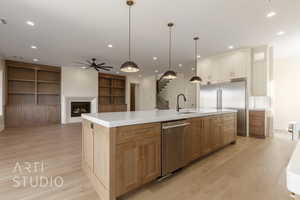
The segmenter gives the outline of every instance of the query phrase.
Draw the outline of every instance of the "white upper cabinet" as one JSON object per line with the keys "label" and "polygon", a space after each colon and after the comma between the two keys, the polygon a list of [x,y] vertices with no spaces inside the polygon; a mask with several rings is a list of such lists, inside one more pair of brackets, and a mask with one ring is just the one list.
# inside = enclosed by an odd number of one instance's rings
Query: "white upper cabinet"
{"label": "white upper cabinet", "polygon": [[252,73],[251,71],[252,76],[251,95],[254,96],[268,96],[270,78],[272,69],[273,68],[272,63],[273,65],[272,59],[273,61],[273,48],[268,46],[262,46],[254,48],[253,47],[252,58],[253,63],[252,66]]}
{"label": "white upper cabinet", "polygon": [[251,67],[251,49],[243,49],[241,50],[233,51],[220,55],[215,56],[201,60],[198,64],[198,72],[205,82],[209,81],[213,83],[227,81],[231,79],[236,78],[247,77]]}
{"label": "white upper cabinet", "polygon": [[198,74],[204,81],[204,83],[210,82],[213,83],[228,81],[235,78],[247,78],[247,85],[249,96],[268,96],[270,78],[271,76],[273,64],[273,49],[266,45],[253,48],[243,49],[232,51],[219,55],[203,59],[198,62]]}

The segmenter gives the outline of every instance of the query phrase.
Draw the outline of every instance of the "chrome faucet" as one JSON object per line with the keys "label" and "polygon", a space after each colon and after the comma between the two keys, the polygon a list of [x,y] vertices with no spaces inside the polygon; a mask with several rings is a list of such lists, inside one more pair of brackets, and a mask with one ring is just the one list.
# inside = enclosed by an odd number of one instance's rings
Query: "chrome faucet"
{"label": "chrome faucet", "polygon": [[180,93],[182,94],[178,94],[177,97],[177,102],[176,111],[178,112],[181,110],[179,109],[183,109],[179,106],[179,97],[182,96],[183,96],[185,102],[186,102],[186,98],[184,94]]}

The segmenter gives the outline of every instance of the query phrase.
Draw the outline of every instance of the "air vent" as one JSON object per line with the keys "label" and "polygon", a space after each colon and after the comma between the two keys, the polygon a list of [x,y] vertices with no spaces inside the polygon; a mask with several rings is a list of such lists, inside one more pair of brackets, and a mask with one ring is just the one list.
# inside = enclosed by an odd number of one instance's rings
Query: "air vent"
{"label": "air vent", "polygon": [[6,25],[7,23],[7,21],[5,19],[1,18],[0,20],[1,24],[2,24]]}

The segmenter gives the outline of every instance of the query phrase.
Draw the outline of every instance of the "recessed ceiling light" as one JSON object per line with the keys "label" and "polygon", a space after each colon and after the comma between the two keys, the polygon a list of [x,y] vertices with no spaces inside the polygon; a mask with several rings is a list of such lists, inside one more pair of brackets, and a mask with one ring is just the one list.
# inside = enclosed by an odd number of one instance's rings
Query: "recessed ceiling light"
{"label": "recessed ceiling light", "polygon": [[276,34],[279,36],[284,35],[286,33],[283,31],[281,31]]}
{"label": "recessed ceiling light", "polygon": [[82,66],[81,69],[87,69],[87,67],[86,66]]}
{"label": "recessed ceiling light", "polygon": [[34,62],[38,62],[39,60],[40,59],[35,59],[37,58],[33,59]]}
{"label": "recessed ceiling light", "polygon": [[112,48],[114,46],[112,44],[108,44],[108,48]]}
{"label": "recessed ceiling light", "polygon": [[234,49],[234,47],[235,46],[231,45],[227,48],[230,49]]}
{"label": "recessed ceiling light", "polygon": [[30,26],[35,26],[35,23],[32,21],[26,21],[26,24]]}
{"label": "recessed ceiling light", "polygon": [[142,75],[138,75],[138,77],[142,77]]}
{"label": "recessed ceiling light", "polygon": [[155,69],[155,73],[158,73],[160,71],[156,70]]}
{"label": "recessed ceiling light", "polygon": [[276,14],[277,16],[277,13],[273,11],[269,12],[266,16],[267,18],[271,18],[275,16]]}
{"label": "recessed ceiling light", "polygon": [[153,57],[153,60],[157,60],[158,58],[157,57]]}
{"label": "recessed ceiling light", "polygon": [[196,68],[192,68],[192,71],[196,70],[194,69]]}
{"label": "recessed ceiling light", "polygon": [[33,49],[37,49],[37,46],[33,45],[30,47]]}
{"label": "recessed ceiling light", "polygon": [[197,58],[201,58],[201,56],[199,55],[197,55]]}
{"label": "recessed ceiling light", "polygon": [[118,71],[115,73],[119,74],[121,72]]}
{"label": "recessed ceiling light", "polygon": [[182,64],[178,64],[179,68],[180,67],[184,66]]}
{"label": "recessed ceiling light", "polygon": [[3,18],[1,18],[0,21],[3,25],[6,25],[7,23],[7,21]]}

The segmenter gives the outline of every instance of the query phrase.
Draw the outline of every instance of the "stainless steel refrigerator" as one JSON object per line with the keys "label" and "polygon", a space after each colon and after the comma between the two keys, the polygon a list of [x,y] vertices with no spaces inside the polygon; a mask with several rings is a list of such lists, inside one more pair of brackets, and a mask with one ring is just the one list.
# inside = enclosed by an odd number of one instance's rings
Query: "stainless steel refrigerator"
{"label": "stainless steel refrigerator", "polygon": [[229,82],[217,84],[213,84],[202,86],[200,88],[200,108],[205,109],[234,109],[238,111],[237,116],[237,135],[242,136],[247,136],[247,91],[246,86],[247,88],[246,80],[242,79],[237,80],[233,80]]}

